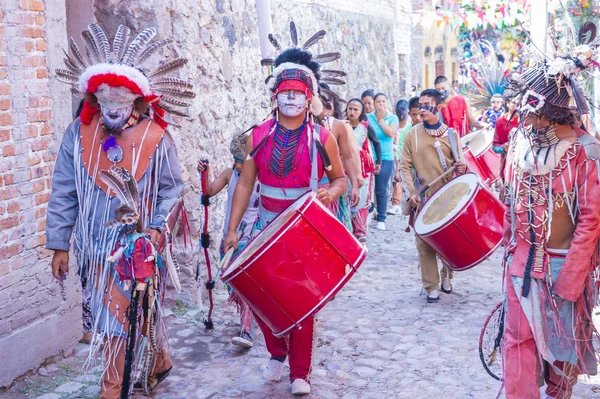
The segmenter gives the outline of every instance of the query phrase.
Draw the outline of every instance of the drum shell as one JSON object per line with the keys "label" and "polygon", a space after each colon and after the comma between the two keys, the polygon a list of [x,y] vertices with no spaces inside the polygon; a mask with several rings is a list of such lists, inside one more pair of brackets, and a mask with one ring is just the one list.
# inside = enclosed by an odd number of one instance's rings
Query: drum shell
{"label": "drum shell", "polygon": [[467,203],[453,217],[440,227],[426,234],[417,234],[423,241],[427,243],[450,268],[455,271],[461,271],[469,269],[481,263],[495,251],[501,243],[503,238],[504,206],[489,190],[479,183],[475,192]]}
{"label": "drum shell", "polygon": [[465,163],[470,171],[476,173],[480,178],[482,182],[489,186],[490,186],[498,180],[500,176],[500,166],[501,160],[500,156],[493,151],[492,145],[491,145],[479,154],[475,155],[468,146],[463,149],[463,155]]}
{"label": "drum shell", "polygon": [[[335,217],[311,196],[305,196],[297,201],[306,201],[268,242],[264,244],[251,256],[223,279],[228,284],[248,303],[250,307],[271,329],[275,336],[282,336],[296,327],[306,318],[314,315],[346,284],[366,257],[366,250]],[[238,257],[251,247],[249,244]],[[268,227],[259,234],[265,234]]]}

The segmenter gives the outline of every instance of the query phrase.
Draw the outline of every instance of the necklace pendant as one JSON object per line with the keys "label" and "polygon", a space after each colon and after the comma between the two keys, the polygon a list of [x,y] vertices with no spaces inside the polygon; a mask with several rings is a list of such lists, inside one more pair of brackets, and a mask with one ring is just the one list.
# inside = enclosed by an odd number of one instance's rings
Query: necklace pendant
{"label": "necklace pendant", "polygon": [[122,148],[118,145],[115,145],[108,149],[106,153],[107,158],[112,162],[115,164],[120,162],[123,158],[123,152]]}

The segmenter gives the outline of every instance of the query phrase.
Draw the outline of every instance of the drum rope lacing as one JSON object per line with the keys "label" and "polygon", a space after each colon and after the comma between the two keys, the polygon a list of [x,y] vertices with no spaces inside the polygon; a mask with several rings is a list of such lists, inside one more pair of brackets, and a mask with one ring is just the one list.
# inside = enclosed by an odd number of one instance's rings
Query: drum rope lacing
{"label": "drum rope lacing", "polygon": [[[204,209],[203,229],[200,235],[200,245],[203,251],[207,269],[207,281],[205,285],[208,292],[209,302],[209,308],[206,319],[202,319],[206,329],[213,329],[214,325],[212,321],[212,314],[214,306],[212,292],[215,286],[215,281],[213,281],[211,264],[208,249],[210,245],[210,236],[208,232],[209,209],[210,201],[210,197],[207,193],[207,170],[201,171],[201,193],[200,202]],[[196,281],[200,282],[200,262],[198,261],[196,276]],[[203,161],[208,163],[208,160]]]}

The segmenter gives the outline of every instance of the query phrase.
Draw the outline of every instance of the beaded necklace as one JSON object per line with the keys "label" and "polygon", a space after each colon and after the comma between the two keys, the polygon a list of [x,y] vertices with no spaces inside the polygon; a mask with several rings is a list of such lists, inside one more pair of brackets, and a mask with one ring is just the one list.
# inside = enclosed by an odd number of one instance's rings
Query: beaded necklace
{"label": "beaded necklace", "polygon": [[283,181],[291,172],[296,188],[300,187],[297,181],[297,177],[295,172],[299,166],[302,160],[302,156],[306,145],[306,135],[302,135],[306,128],[306,123],[296,129],[288,129],[278,124],[273,135],[273,145],[267,162],[267,155],[265,151],[265,165],[270,173],[273,173],[279,180],[280,186],[283,191]]}
{"label": "beaded necklace", "polygon": [[448,128],[442,121],[439,121],[438,123],[431,125],[426,122],[423,122],[423,127],[424,125],[425,130],[429,135],[437,138],[442,136],[447,132]]}

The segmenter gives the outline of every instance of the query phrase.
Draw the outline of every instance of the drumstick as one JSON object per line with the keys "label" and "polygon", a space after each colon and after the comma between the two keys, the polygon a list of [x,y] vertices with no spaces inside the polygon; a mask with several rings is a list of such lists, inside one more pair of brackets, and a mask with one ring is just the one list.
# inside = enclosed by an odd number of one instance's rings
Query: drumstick
{"label": "drumstick", "polygon": [[[221,261],[218,266],[218,270],[221,271],[228,265],[235,251],[233,247],[231,247],[226,253]],[[239,241],[242,237],[247,224],[246,221],[242,221],[239,228],[238,235],[238,239]]]}
{"label": "drumstick", "polygon": [[421,196],[429,189],[431,185],[434,185],[451,173],[455,171],[455,166],[453,166],[450,168],[438,177],[422,188],[419,195]]}

